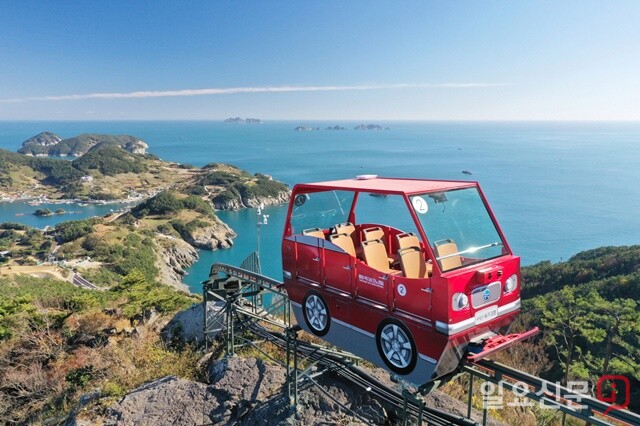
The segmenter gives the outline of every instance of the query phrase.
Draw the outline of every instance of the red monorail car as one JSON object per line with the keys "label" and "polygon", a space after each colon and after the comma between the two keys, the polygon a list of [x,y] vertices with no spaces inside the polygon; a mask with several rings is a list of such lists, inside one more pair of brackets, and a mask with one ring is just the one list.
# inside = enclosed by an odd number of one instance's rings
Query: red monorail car
{"label": "red monorail car", "polygon": [[393,372],[412,383],[423,384],[455,370],[472,347],[481,350],[489,341],[493,351],[506,340],[511,343],[527,336],[500,337],[499,333],[510,325],[520,310],[520,258],[513,254],[477,182],[386,178],[365,174],[354,179],[296,185],[293,189],[283,236],[282,251],[284,283],[299,325],[305,330]]}

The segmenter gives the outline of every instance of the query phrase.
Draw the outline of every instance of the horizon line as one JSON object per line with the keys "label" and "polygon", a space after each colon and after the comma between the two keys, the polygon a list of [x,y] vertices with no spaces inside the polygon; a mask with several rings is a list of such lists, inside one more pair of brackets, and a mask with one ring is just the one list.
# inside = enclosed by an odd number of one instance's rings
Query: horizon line
{"label": "horizon line", "polygon": [[[327,121],[336,122],[364,122],[369,121],[392,122],[549,122],[577,122],[584,123],[593,122],[604,123],[609,122],[613,123],[626,122],[640,122],[640,118],[630,119],[542,119],[507,118],[483,119],[442,118],[438,119],[420,118],[407,119],[363,118],[346,119],[342,118],[305,118],[301,119],[295,118],[260,118],[261,122],[255,124],[262,124],[268,122],[314,122]],[[135,118],[131,119],[123,118],[96,118],[92,119],[82,118],[70,118],[62,119],[58,118],[22,119],[6,119],[0,118],[0,123],[23,122],[222,122],[229,118],[236,118],[231,116],[224,118]],[[245,119],[255,117],[246,116]]]}

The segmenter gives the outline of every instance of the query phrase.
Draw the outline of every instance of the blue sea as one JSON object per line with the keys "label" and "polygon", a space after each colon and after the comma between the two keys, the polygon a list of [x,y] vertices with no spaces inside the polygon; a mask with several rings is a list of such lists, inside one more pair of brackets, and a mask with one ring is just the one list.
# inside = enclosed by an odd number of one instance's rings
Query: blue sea
{"label": "blue sea", "polygon": [[[238,125],[219,122],[104,122],[0,122],[0,148],[16,151],[23,141],[43,131],[51,131],[63,137],[71,137],[85,132],[135,135],[150,144],[149,151],[163,159],[201,166],[213,162],[230,163],[254,173],[261,172],[289,184],[347,178],[360,174],[443,179],[470,179],[479,181],[512,247],[526,266],[543,260],[562,261],[582,250],[608,245],[640,244],[640,123],[608,122],[375,122],[390,130],[352,130],[357,122],[268,122],[257,125]],[[185,281],[197,293],[213,262],[239,263],[257,247],[257,217],[255,209],[237,212],[218,212],[219,217],[239,233],[232,249],[200,253],[200,260],[190,269]],[[269,215],[269,223],[260,228],[261,261],[265,274],[281,279],[279,245],[287,207],[268,207],[264,213]],[[40,219],[31,216],[34,206],[0,204],[0,221],[17,221],[40,227],[71,218],[69,214]],[[300,133],[292,130],[300,124],[324,129]],[[114,206],[100,206],[100,211],[87,210],[77,216],[105,213]],[[338,123],[349,130],[323,130]],[[66,210],[79,211],[84,208],[71,205]],[[462,175],[463,170],[471,171],[472,176]]]}

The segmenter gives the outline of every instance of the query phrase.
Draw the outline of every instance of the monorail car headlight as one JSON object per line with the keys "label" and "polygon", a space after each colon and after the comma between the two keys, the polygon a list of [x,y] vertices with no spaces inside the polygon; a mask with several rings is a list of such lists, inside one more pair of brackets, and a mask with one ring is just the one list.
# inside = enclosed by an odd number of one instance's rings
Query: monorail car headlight
{"label": "monorail car headlight", "polygon": [[518,278],[516,274],[512,274],[505,282],[504,293],[510,293],[516,289],[517,287],[518,282]]}
{"label": "monorail car headlight", "polygon": [[469,305],[469,300],[466,294],[464,293],[454,293],[452,300],[452,309],[455,311],[459,311],[468,307]]}

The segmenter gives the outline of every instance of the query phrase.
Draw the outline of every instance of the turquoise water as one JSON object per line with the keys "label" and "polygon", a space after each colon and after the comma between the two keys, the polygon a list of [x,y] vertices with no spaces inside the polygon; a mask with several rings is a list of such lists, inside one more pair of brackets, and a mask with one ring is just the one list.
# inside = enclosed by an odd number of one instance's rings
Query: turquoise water
{"label": "turquoise water", "polygon": [[[53,226],[62,221],[76,220],[94,216],[104,216],[124,207],[124,204],[108,204],[104,205],[94,204],[81,205],[73,203],[71,204],[57,204],[45,203],[33,206],[23,202],[16,202],[10,203],[4,202],[0,202],[0,222],[17,222],[41,229],[47,226]],[[65,213],[42,217],[33,215],[34,212],[39,209],[48,209],[53,212],[59,209],[64,209]]]}
{"label": "turquoise water", "polygon": [[[640,123],[549,123],[377,122],[392,129],[384,131],[331,131],[293,132],[295,126],[305,124],[323,128],[339,122],[312,122],[276,122],[257,125],[236,125],[213,122],[40,122],[0,123],[0,147],[15,151],[23,140],[47,129],[67,138],[83,132],[132,134],[149,142],[151,152],[166,160],[190,163],[199,166],[212,162],[228,162],[252,172],[266,173],[289,184],[353,177],[358,174],[446,179],[470,179],[479,181],[514,251],[522,257],[523,265],[545,260],[560,261],[582,250],[605,245],[640,244]],[[256,210],[246,210],[241,212],[220,212],[219,216],[239,233],[233,249],[214,252],[201,252],[200,261],[191,268],[185,281],[196,291],[200,291],[200,282],[206,279],[211,262],[220,261],[237,264],[257,247]],[[261,258],[264,272],[280,279],[279,245],[286,208],[267,208],[271,223],[261,228]],[[0,209],[0,220],[16,220],[21,217],[7,217]],[[340,122],[350,130],[358,123]],[[472,171],[472,176],[462,175],[462,170]],[[57,216],[53,219],[67,220],[67,216]]]}

